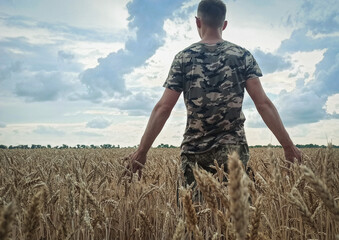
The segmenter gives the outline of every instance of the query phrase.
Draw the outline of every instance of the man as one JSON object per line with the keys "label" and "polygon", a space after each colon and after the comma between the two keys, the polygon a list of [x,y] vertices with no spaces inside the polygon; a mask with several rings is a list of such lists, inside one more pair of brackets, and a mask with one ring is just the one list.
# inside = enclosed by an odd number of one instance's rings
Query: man
{"label": "man", "polygon": [[225,20],[226,6],[221,0],[202,0],[198,7],[196,22],[201,41],[190,46],[177,54],[173,62],[167,79],[164,84],[165,90],[161,98],[154,108],[145,131],[138,148],[129,158],[131,162],[130,168],[134,172],[141,170],[146,161],[147,152],[163,127],[179,97],[182,91],[187,111],[187,123],[181,148],[182,167],[187,184],[191,184],[194,180],[192,169],[196,163],[208,171],[215,171],[210,167],[215,158],[219,164],[226,163],[228,152],[237,151],[245,167],[248,161],[249,153],[244,130],[244,124],[245,118],[242,112],[242,105],[245,87],[263,120],[276,137],[284,149],[286,159],[292,163],[294,159],[301,160],[301,153],[294,145],[283,125],[276,109],[263,90],[259,78],[262,74],[260,69],[250,52],[241,47],[222,39],[222,32],[228,24]]}

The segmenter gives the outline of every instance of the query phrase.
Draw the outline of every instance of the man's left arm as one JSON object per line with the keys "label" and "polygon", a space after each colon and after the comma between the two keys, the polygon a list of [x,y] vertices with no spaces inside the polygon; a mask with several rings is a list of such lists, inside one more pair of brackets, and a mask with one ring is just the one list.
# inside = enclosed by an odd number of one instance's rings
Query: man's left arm
{"label": "man's left arm", "polygon": [[294,158],[301,162],[301,153],[298,148],[294,145],[287,132],[281,120],[278,112],[274,105],[267,96],[261,85],[260,81],[258,77],[254,78],[246,80],[246,89],[253,101],[257,109],[263,120],[268,127],[276,137],[279,142],[282,146],[284,150],[286,159],[291,162],[294,162]]}
{"label": "man's left arm", "polygon": [[146,159],[147,153],[151,147],[154,141],[158,135],[161,131],[178,99],[181,93],[170,89],[166,88],[161,98],[158,102],[153,109],[150,117],[145,131],[141,139],[138,149],[129,157],[130,163],[129,169],[134,173],[138,170],[141,170],[145,163],[146,163]]}

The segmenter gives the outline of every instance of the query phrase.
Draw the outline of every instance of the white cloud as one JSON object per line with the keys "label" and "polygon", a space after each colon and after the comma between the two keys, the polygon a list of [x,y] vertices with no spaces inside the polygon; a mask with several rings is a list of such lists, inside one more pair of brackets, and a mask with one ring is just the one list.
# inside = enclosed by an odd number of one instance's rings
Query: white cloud
{"label": "white cloud", "polygon": [[[118,35],[126,37],[113,38],[112,33],[96,32],[87,32],[85,31],[77,33],[72,31],[73,29],[67,29],[67,27],[58,29],[52,28],[42,27],[38,22],[32,21],[32,27],[28,28],[24,26],[7,26],[4,20],[0,19],[0,33],[1,31],[0,40],[7,40],[13,38],[21,38],[26,42],[34,46],[45,45],[49,45],[49,49],[53,47],[58,51],[62,51],[74,54],[75,61],[77,61],[83,65],[83,69],[97,66],[99,58],[106,57],[109,53],[118,51],[120,49],[124,48],[124,40],[125,40],[132,35],[127,32],[122,32]],[[17,55],[31,55],[33,50],[20,48],[21,47],[12,46],[6,49]],[[101,38],[106,38],[103,42]]]}
{"label": "white cloud", "polygon": [[[291,135],[294,139],[296,143],[306,144],[308,143],[312,143],[322,145],[327,145],[328,142],[332,142],[333,144],[337,145],[339,141],[339,127],[338,120],[337,119],[333,119],[329,120],[320,120],[319,122],[310,124],[305,124],[288,129]],[[304,134],[303,134],[299,136],[294,136],[294,132],[298,133],[298,129],[302,128],[300,127],[304,128]]]}
{"label": "white cloud", "polygon": [[104,136],[103,134],[99,134],[94,132],[82,131],[78,131],[80,132],[74,132],[75,135],[85,137],[100,137]]}
{"label": "white cloud", "polygon": [[294,69],[292,73],[294,78],[296,79],[300,78],[305,79],[305,83],[307,83],[311,81],[315,78],[316,65],[322,60],[327,49],[322,49],[320,50],[315,50],[307,52],[301,52],[299,51],[290,55],[292,61],[294,65]]}
{"label": "white cloud", "polygon": [[104,118],[96,118],[90,121],[86,124],[86,127],[91,128],[103,129],[108,127],[112,124],[111,121],[108,120]]}
{"label": "white cloud", "polygon": [[37,128],[32,131],[35,133],[45,135],[61,136],[65,135],[65,132],[59,130],[53,127],[47,126],[38,126]]}
{"label": "white cloud", "polygon": [[166,79],[172,62],[176,53],[185,48],[191,44],[200,40],[195,26],[194,15],[192,12],[188,17],[182,18],[176,17],[172,19],[166,19],[163,28],[166,33],[163,45],[157,49],[153,56],[146,60],[145,64],[135,69],[130,73],[125,75],[126,83],[127,87],[131,88],[136,87],[157,87],[162,86]]}
{"label": "white cloud", "polygon": [[75,58],[74,60],[82,64],[83,69],[92,68],[96,67],[98,64],[98,59],[106,57],[109,53],[116,52],[119,50],[124,48],[124,42],[109,42],[91,41],[79,40],[67,39],[63,39],[63,44],[59,46],[60,51],[65,51],[74,54]]}
{"label": "white cloud", "polygon": [[328,97],[328,98],[325,105],[326,109],[326,112],[329,114],[339,114],[339,93]]}
{"label": "white cloud", "polygon": [[98,1],[84,0],[74,0],[70,1],[64,0],[57,0],[28,2],[24,0],[20,0],[16,1],[12,1],[10,4],[0,3],[2,10],[8,14],[24,16],[43,22],[54,22],[66,24],[81,28],[102,29],[113,31],[117,31],[127,28],[129,15],[127,10],[126,5],[131,0],[121,0],[117,1],[103,0]]}
{"label": "white cloud", "polygon": [[242,46],[250,50],[252,50],[258,47],[264,51],[274,52],[280,45],[281,41],[289,38],[295,27],[294,26],[290,26],[285,23],[287,17],[296,13],[301,3],[291,0],[286,1],[271,1],[269,5],[264,1],[230,1],[226,3],[227,7],[227,14],[226,18],[228,21],[228,25],[224,33],[224,37],[230,41]]}
{"label": "white cloud", "polygon": [[[293,127],[286,127],[289,134],[295,144],[307,144],[311,143],[321,145],[327,145],[328,142],[332,142],[333,144],[337,145],[339,141],[339,127],[338,120],[334,119],[329,120],[321,120],[317,123],[305,124],[301,124],[297,126]],[[245,129],[248,142],[249,145],[265,145],[269,144],[278,145],[280,144],[272,133],[268,128],[252,128],[246,127]]]}
{"label": "white cloud", "polygon": [[[283,90],[289,92],[296,88],[299,88],[311,81],[315,78],[316,65],[322,60],[326,49],[321,50],[316,50],[308,52],[298,52],[286,55],[292,63],[292,68],[282,71],[277,71],[273,73],[264,75],[261,79],[265,90],[269,93],[279,94]],[[297,82],[303,79],[302,86],[298,86]]]}

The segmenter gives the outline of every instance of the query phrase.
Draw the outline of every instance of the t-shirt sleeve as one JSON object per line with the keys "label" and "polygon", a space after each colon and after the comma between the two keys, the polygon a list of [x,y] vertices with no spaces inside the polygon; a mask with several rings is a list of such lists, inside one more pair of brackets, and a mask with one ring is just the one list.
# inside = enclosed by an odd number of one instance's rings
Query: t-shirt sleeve
{"label": "t-shirt sleeve", "polygon": [[168,88],[172,90],[174,90],[178,92],[182,92],[183,90],[183,79],[182,62],[183,64],[182,58],[182,54],[180,53],[178,53],[175,57],[173,61],[167,78],[164,84],[163,83],[163,87]]}
{"label": "t-shirt sleeve", "polygon": [[252,54],[248,51],[246,51],[245,60],[245,72],[244,76],[246,80],[252,78],[260,77],[263,76],[262,72],[260,68]]}

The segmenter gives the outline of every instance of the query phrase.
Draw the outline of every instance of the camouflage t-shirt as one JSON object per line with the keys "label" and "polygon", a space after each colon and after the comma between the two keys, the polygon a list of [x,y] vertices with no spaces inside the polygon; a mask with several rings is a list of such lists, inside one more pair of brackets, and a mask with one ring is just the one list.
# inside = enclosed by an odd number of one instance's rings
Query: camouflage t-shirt
{"label": "camouflage t-shirt", "polygon": [[181,147],[183,153],[192,153],[190,154],[202,153],[221,145],[230,144],[246,144],[246,139],[244,129],[244,124],[245,118],[242,112],[242,105],[246,80],[248,79],[262,76],[260,68],[251,53],[243,48],[227,41],[214,44],[195,43],[177,54],[174,59],[168,77],[163,86],[172,90],[184,93],[184,99],[187,111],[187,122],[183,141]]}

